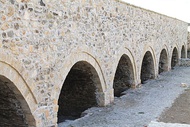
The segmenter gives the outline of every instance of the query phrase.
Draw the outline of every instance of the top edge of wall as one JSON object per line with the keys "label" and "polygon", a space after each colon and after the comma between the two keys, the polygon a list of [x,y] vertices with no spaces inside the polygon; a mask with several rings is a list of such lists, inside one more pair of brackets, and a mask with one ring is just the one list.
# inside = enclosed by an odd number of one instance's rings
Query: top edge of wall
{"label": "top edge of wall", "polygon": [[185,23],[190,24],[190,23],[187,22],[173,17],[172,16],[168,16],[168,15],[157,12],[155,12],[155,11],[144,8],[140,7],[139,6],[128,3],[122,0],[114,0],[114,1],[124,4],[137,8],[147,11],[157,14],[168,17],[169,18],[177,20]]}

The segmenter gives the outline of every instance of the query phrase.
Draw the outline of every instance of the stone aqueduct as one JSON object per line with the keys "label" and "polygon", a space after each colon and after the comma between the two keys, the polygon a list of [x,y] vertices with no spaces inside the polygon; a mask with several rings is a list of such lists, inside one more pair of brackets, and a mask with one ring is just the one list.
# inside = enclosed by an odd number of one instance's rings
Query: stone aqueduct
{"label": "stone aqueduct", "polygon": [[188,24],[182,21],[128,4],[115,0],[0,0],[0,65],[1,69],[0,74],[0,108],[1,112],[0,119],[0,126],[33,126],[42,127],[57,126],[58,121],[61,122],[64,117],[79,117],[82,111],[93,106],[104,106],[109,104],[114,101],[114,96],[120,96],[121,92],[131,87],[134,88],[150,79],[156,78],[158,74],[171,69],[177,64],[179,59],[187,57],[187,38],[188,34],[187,30]]}

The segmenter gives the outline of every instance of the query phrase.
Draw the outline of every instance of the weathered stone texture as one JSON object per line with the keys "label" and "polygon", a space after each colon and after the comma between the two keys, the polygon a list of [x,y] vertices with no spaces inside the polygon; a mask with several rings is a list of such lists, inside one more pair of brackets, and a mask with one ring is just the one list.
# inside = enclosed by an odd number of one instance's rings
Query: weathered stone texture
{"label": "weathered stone texture", "polygon": [[[102,90],[98,93],[102,101],[100,105],[105,105],[113,101],[113,82],[117,65],[120,58],[123,54],[130,55],[133,61],[134,68],[134,85],[141,83],[140,77],[142,60],[146,51],[150,51],[153,56],[155,71],[155,77],[158,73],[159,59],[161,50],[165,48],[168,54],[169,68],[171,68],[171,60],[173,48],[176,47],[180,56],[181,48],[183,44],[187,49],[187,23],[179,20],[155,13],[150,11],[113,0],[97,0],[95,1],[89,0],[6,0],[0,0],[0,51],[14,59],[20,68],[15,67],[20,75],[22,75],[37,102],[38,107],[35,112],[32,112],[36,120],[37,126],[51,126],[56,125],[57,121],[58,100],[61,89],[65,79],[74,62],[83,61],[87,61],[94,67],[98,74],[100,79]],[[14,65],[16,63],[9,63],[10,65]]]}
{"label": "weathered stone texture", "polygon": [[188,48],[189,50],[190,48],[190,32],[188,32],[188,37],[187,35],[188,40],[187,38],[188,44],[187,42]]}
{"label": "weathered stone texture", "polygon": [[188,32],[187,41],[187,57],[190,58],[190,32]]}

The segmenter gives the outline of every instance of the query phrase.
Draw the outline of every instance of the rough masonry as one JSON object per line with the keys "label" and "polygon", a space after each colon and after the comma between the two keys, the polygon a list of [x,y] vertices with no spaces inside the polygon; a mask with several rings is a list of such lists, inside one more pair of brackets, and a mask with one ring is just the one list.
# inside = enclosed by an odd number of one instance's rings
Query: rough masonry
{"label": "rough masonry", "polygon": [[[120,96],[121,92],[129,88],[134,88],[150,79],[156,78],[158,74],[164,71],[168,71],[176,65],[182,56],[186,58],[187,54],[187,38],[188,34],[187,29],[188,24],[182,21],[125,3],[115,0],[0,0],[0,76],[1,85],[0,90],[6,91],[8,100],[14,100],[9,108],[14,111],[13,115],[19,116],[18,124],[25,126],[50,127],[57,126],[58,120],[63,121],[70,118],[80,117],[80,113],[92,106],[104,106],[113,102],[115,91],[115,96]],[[77,112],[65,112],[70,108],[74,108]],[[14,105],[18,105],[18,107],[11,107]],[[0,121],[0,124],[5,122]]]}
{"label": "rough masonry", "polygon": [[188,40],[187,43],[188,41],[187,46],[187,57],[190,58],[190,32],[188,32],[188,38],[187,36]]}

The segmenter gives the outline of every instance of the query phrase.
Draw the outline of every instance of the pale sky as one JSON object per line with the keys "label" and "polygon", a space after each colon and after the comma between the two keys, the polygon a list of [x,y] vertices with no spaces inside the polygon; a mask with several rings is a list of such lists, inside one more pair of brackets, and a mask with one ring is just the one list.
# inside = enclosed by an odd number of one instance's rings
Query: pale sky
{"label": "pale sky", "polygon": [[190,0],[121,0],[131,4],[139,6],[143,8],[144,8],[155,11],[156,12],[164,14],[181,20],[190,23]]}

